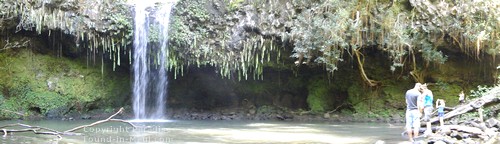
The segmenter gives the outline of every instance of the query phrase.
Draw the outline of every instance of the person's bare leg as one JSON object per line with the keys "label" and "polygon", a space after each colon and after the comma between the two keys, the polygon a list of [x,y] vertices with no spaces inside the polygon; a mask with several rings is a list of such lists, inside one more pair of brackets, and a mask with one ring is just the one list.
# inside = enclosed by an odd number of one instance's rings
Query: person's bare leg
{"label": "person's bare leg", "polygon": [[443,126],[444,124],[443,118],[441,117],[439,118],[440,122],[440,126]]}
{"label": "person's bare leg", "polygon": [[431,124],[431,122],[428,122],[426,123],[427,129],[426,133],[427,132],[429,133],[427,134],[432,133]]}
{"label": "person's bare leg", "polygon": [[412,132],[414,132],[410,129],[408,130],[407,131],[410,143],[411,142],[413,142],[413,137]]}
{"label": "person's bare leg", "polygon": [[419,135],[419,128],[416,128],[412,131],[414,131],[414,137],[418,137]]}

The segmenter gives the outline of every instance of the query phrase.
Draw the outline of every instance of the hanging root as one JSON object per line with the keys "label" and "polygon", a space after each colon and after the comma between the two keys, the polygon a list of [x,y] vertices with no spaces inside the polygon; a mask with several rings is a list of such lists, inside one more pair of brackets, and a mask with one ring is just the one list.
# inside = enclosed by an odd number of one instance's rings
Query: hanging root
{"label": "hanging root", "polygon": [[364,59],[365,58],[361,59],[362,55],[358,50],[354,49],[353,48],[354,54],[355,54],[357,58],[358,64],[360,71],[360,73],[364,81],[367,82],[368,85],[372,87],[377,86],[379,82],[377,81],[376,81],[369,79],[364,70],[364,66],[363,68],[364,63]]}

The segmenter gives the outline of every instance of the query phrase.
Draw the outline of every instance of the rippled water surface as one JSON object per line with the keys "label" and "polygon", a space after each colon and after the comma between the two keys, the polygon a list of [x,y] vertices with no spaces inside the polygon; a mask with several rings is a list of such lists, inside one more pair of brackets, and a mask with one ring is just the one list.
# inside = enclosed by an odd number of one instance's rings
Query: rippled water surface
{"label": "rippled water surface", "polygon": [[[2,137],[1,143],[24,143],[28,144],[33,143],[90,143],[334,143],[338,144],[351,143],[375,143],[378,139],[389,143],[403,143],[406,139],[399,134],[403,131],[403,126],[400,124],[393,125],[380,123],[311,123],[289,122],[249,121],[150,121],[148,122],[133,122],[139,127],[134,129],[124,123],[111,122],[100,125],[78,130],[85,135],[79,136],[65,136],[61,139],[51,135],[37,135],[30,133],[17,133]],[[84,124],[89,124],[95,121],[1,121],[0,125],[4,125],[12,123],[22,123],[50,128],[62,131]]]}

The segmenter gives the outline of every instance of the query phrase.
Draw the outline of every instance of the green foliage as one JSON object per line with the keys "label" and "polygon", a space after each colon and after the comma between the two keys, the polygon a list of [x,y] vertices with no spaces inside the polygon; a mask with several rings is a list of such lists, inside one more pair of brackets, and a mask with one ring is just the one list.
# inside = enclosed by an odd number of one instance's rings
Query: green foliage
{"label": "green foliage", "polygon": [[406,109],[406,102],[404,96],[408,86],[405,82],[402,82],[397,85],[394,85],[383,87],[381,91],[377,90],[366,89],[360,86],[362,84],[355,84],[351,85],[348,89],[348,102],[351,104],[354,111],[351,112],[347,111],[341,111],[344,113],[353,113],[354,117],[365,118],[387,118],[395,116],[395,115],[404,116],[399,109]]}
{"label": "green foliage", "polygon": [[[4,108],[5,106],[4,105],[6,100],[5,99],[1,91],[0,93],[0,109],[6,109]],[[3,115],[5,115],[3,111],[0,111],[0,119],[6,116]],[[0,84],[0,89],[2,89],[2,87]]]}
{"label": "green foliage", "polygon": [[[385,52],[393,62],[390,70],[403,66],[406,55],[420,54],[425,61],[443,64],[448,58],[438,49],[439,45],[448,47],[452,44],[469,54],[478,54],[482,51],[487,51],[499,47],[498,36],[491,37],[499,32],[500,23],[493,22],[498,20],[500,12],[496,7],[500,4],[491,0],[487,0],[479,3],[467,1],[462,1],[458,3],[453,3],[446,1],[411,1],[410,5],[416,8],[413,12],[409,10],[406,3],[396,2],[390,5],[385,1],[367,1],[363,0],[347,1],[331,0],[316,5],[312,4],[310,9],[304,9],[299,13],[291,26],[292,30],[290,34],[294,45],[292,57],[305,61],[325,65],[328,71],[337,71],[337,63],[343,61],[343,53],[366,48],[376,48]],[[445,36],[451,36],[448,42]],[[437,13],[432,9],[438,9]]]}
{"label": "green foliage", "polygon": [[[247,15],[236,11],[225,11],[225,8],[219,8],[218,5],[210,5],[208,1],[194,1],[186,0],[184,1],[179,1],[176,6],[181,8],[176,10],[173,16],[173,21],[170,33],[170,47],[171,51],[169,65],[175,68],[175,73],[182,71],[182,65],[195,65],[199,67],[203,65],[210,65],[219,69],[218,73],[222,76],[228,78],[238,78],[238,80],[251,78],[256,79],[262,79],[263,68],[265,63],[276,60],[281,56],[276,43],[277,39],[273,37],[268,37],[255,33],[245,31],[243,25],[250,23],[255,20],[245,20],[236,17],[248,15],[253,12],[248,11]],[[236,4],[241,3],[242,8],[249,4],[238,0],[231,3]],[[256,25],[255,28],[262,28]],[[265,3],[273,3],[269,1]],[[277,54],[272,52],[279,52]]]}
{"label": "green foliage", "polygon": [[430,44],[425,47],[422,47],[422,57],[423,57],[425,61],[434,62],[441,64],[445,64],[443,63],[447,60],[448,56],[444,55],[441,51],[437,51],[436,49],[432,48]]}
{"label": "green foliage", "polygon": [[117,36],[122,39],[127,41],[127,43],[128,45],[131,41],[133,34],[133,26],[131,17],[127,15],[123,12],[127,11],[125,6],[120,6],[119,8],[121,9],[120,12],[116,13],[111,13],[113,14],[109,15],[110,19],[112,22],[110,30],[112,31],[112,35]]}
{"label": "green foliage", "polygon": [[401,85],[388,86],[383,88],[382,90],[385,96],[384,98],[387,102],[387,105],[394,108],[406,108],[406,101],[404,96],[407,88],[406,89],[405,85],[399,84]]}
{"label": "green foliage", "polygon": [[479,98],[483,96],[484,94],[492,89],[492,87],[480,85],[478,85],[477,88],[477,90],[470,90],[470,95],[468,96],[472,99],[475,98]]}
{"label": "green foliage", "polygon": [[[211,52],[210,48],[206,45],[204,46],[199,42],[207,37],[208,33],[206,31],[207,27],[204,25],[207,20],[209,20],[209,14],[204,7],[205,3],[204,1],[179,1],[176,5],[184,8],[180,9],[176,9],[172,17],[172,21],[170,25],[169,36],[169,40],[171,44],[169,46],[169,53],[167,57],[169,58],[167,65],[170,70],[174,70],[175,74],[180,73],[182,69],[183,65],[187,65],[194,64],[198,66],[203,65],[208,63],[208,62],[200,60],[204,54]],[[188,53],[190,55],[182,55]]]}
{"label": "green foliage", "polygon": [[[291,33],[295,47],[294,46],[292,57],[297,58],[303,58],[311,62],[315,62],[326,65],[327,70],[332,71],[337,70],[337,61],[343,61],[342,55],[343,51],[348,50],[350,47],[348,43],[348,39],[342,35],[338,35],[338,33],[342,33],[347,30],[350,30],[350,26],[354,21],[348,17],[350,17],[350,13],[347,9],[353,7],[353,3],[349,2],[341,2],[334,1],[330,2],[326,2],[325,5],[320,6],[316,9],[323,10],[331,8],[332,11],[318,12],[320,11],[307,10],[300,14],[294,23]],[[338,10],[333,11],[334,9]]]}
{"label": "green foliage", "polygon": [[15,97],[13,98],[5,99],[0,107],[3,110],[1,111],[0,112],[0,119],[12,119],[21,118],[21,115],[19,115],[13,112],[17,112],[23,114],[27,114],[26,109],[22,109],[24,108],[20,98]]}
{"label": "green foliage", "polygon": [[[448,58],[442,49],[447,48],[456,48],[469,55],[486,51],[493,54],[496,49],[500,49],[497,33],[500,26],[497,22],[499,13],[498,4],[492,0],[487,0],[477,3],[466,1],[455,3],[448,1],[390,1],[386,0],[378,1],[361,0],[347,1],[336,0],[290,1],[266,1],[258,0],[252,1],[236,0],[224,1],[229,10],[213,11],[211,6],[202,1],[195,1],[186,0],[178,2],[173,20],[171,37],[172,51],[170,63],[174,67],[193,64],[198,66],[203,65],[209,65],[220,68],[220,75],[231,78],[236,76],[240,79],[246,79],[254,74],[258,79],[264,65],[274,66],[265,62],[268,58],[285,53],[296,59],[298,64],[306,63],[310,66],[319,65],[332,72],[338,69],[338,63],[347,60],[344,58],[357,58],[352,52],[359,51],[364,56],[365,49],[375,49],[385,54],[392,63],[390,70],[394,71],[399,67],[403,67],[405,63],[412,62],[410,58],[416,57],[418,66],[421,58],[427,63],[443,64]],[[265,37],[250,32],[238,33],[236,29],[247,21],[256,22],[255,27],[267,32]],[[285,46],[294,46],[287,48],[287,52],[278,49],[274,43],[281,41],[278,45]],[[240,39],[240,34],[242,39],[236,41],[240,45],[233,47],[228,47],[232,39]],[[429,11],[438,8],[438,12]],[[252,15],[251,19],[244,17]],[[239,10],[244,11],[242,15]]]}
{"label": "green foliage", "polygon": [[324,96],[320,95],[325,93],[317,92],[317,91],[308,95],[307,102],[312,112],[319,113],[323,112],[325,111],[325,107],[328,106],[323,99]]}
{"label": "green foliage", "polygon": [[[483,97],[486,93],[490,91],[496,87],[498,87],[498,85],[494,86],[485,86],[479,85],[478,87],[477,85],[477,90],[471,90],[466,100],[469,99],[469,101],[474,99]],[[495,116],[496,113],[497,115],[497,111],[493,109],[498,109],[498,105],[488,105],[484,107],[483,108],[484,119],[488,119]],[[479,117],[479,114],[477,113],[473,113],[468,116],[470,117],[472,116]]]}
{"label": "green foliage", "polygon": [[433,92],[434,98],[434,100],[440,99],[444,99],[446,102],[446,106],[447,106],[451,107],[459,104],[458,100],[459,96],[458,98],[459,93],[463,90],[463,88],[457,84],[449,83],[440,81],[434,85],[428,87]]}
{"label": "green foliage", "polygon": [[120,0],[98,1],[94,0],[72,1],[27,1],[5,0],[0,3],[0,8],[2,8],[2,12],[0,12],[0,21],[15,23],[16,27],[1,27],[4,29],[15,29],[17,33],[22,30],[33,31],[39,34],[47,32],[50,37],[55,31],[74,36],[77,48],[82,43],[87,43],[84,46],[92,51],[98,51],[102,53],[108,53],[110,60],[114,61],[113,69],[120,64],[120,54],[129,52],[126,46],[131,43],[132,29],[132,21],[130,12],[125,0]]}
{"label": "green foliage", "polygon": [[[488,50],[499,46],[495,42],[500,37],[494,35],[498,32],[498,28],[500,24],[493,21],[498,21],[500,10],[497,8],[499,4],[496,0],[492,0],[479,1],[481,2],[465,1],[453,2],[441,1],[437,1],[430,3],[424,3],[420,1],[416,1],[412,5],[416,7],[416,12],[418,12],[416,19],[424,18],[427,19],[432,19],[437,20],[432,23],[425,25],[423,24],[418,26],[419,29],[431,34],[444,35],[438,31],[440,30],[447,31],[449,35],[457,46],[461,49],[470,53],[479,55],[480,51],[484,50],[488,53]],[[429,10],[433,8],[437,9],[437,11]]]}
{"label": "green foliage", "polygon": [[[38,111],[32,111],[38,109],[41,114],[47,114],[49,111],[64,107],[71,108],[80,111],[85,111],[89,104],[105,107],[106,106],[116,106],[124,103],[122,96],[126,96],[129,88],[129,77],[115,74],[108,74],[109,70],[101,74],[101,67],[89,67],[84,65],[84,63],[77,60],[77,62],[67,59],[44,55],[34,54],[28,50],[23,49],[16,52],[10,52],[0,53],[0,65],[5,68],[0,70],[0,78],[1,84],[7,91],[4,96],[5,100],[1,107],[14,112],[26,113],[27,115],[36,114]],[[9,118],[15,118],[19,116],[10,112],[1,112],[2,116]]]}
{"label": "green foliage", "polygon": [[54,92],[45,91],[43,92],[30,92],[26,94],[23,98],[30,108],[33,107],[42,109],[41,110],[41,114],[45,115],[48,111],[54,109],[66,106],[69,104],[69,99]]}
{"label": "green foliage", "polygon": [[351,85],[348,89],[348,99],[349,103],[353,105],[354,109],[358,112],[359,111],[367,111],[366,105],[362,104],[362,103],[367,97],[364,92],[363,88],[358,85],[354,84],[356,85]]}
{"label": "green foliage", "polygon": [[307,101],[308,105],[312,112],[317,113],[325,112],[326,111],[331,109],[332,107],[332,94],[330,90],[331,88],[330,84],[327,83],[329,82],[321,79],[313,79],[315,80],[310,81],[308,87],[308,92]]}
{"label": "green foliage", "polygon": [[485,120],[493,117],[497,114],[499,113],[495,110],[493,109],[496,107],[486,107],[488,108],[484,108],[483,115]]}
{"label": "green foliage", "polygon": [[231,11],[235,10],[236,9],[241,6],[242,2],[244,2],[244,0],[229,0],[228,6],[228,10]]}
{"label": "green foliage", "polygon": [[[291,52],[290,56],[308,64],[325,66],[326,70],[332,72],[338,69],[338,63],[344,61],[346,56],[355,57],[352,52],[372,48],[383,51],[392,62],[391,70],[395,71],[397,67],[403,67],[409,55],[421,56],[426,62],[443,63],[448,57],[440,50],[444,46],[448,48],[457,48],[470,55],[479,57],[482,52],[497,54],[500,47],[499,33],[500,25],[498,21],[500,13],[497,0],[471,1],[433,1],[423,0],[419,1],[357,0],[350,1],[332,0],[312,0],[272,1],[256,0],[252,1],[238,0],[224,0],[224,6],[213,4],[208,1],[180,0],[176,6],[171,29],[170,44],[172,49],[169,54],[168,67],[176,73],[181,73],[185,65],[210,65],[220,68],[219,74],[230,78],[249,79],[247,77],[262,78],[263,65],[271,59],[279,59],[282,51],[276,46],[284,46],[288,43],[293,43],[293,48],[288,49],[287,54]],[[31,30],[39,33],[56,30],[75,36],[77,43],[87,43],[86,48],[110,54],[109,58],[114,61],[113,68],[119,64],[121,55],[131,51],[126,45],[131,44],[132,30],[132,15],[124,0],[101,1],[97,7],[94,0],[72,1],[23,1],[5,0],[0,5],[2,9],[0,16],[6,21],[19,20],[16,30]],[[255,27],[273,32],[264,34],[256,34],[248,32],[240,33],[234,31],[247,20],[246,16],[256,14],[249,22],[256,22]],[[241,34],[246,35],[240,40],[234,40],[240,45],[233,47],[229,47],[230,40]],[[150,39],[156,41],[157,35],[153,34]],[[245,9],[244,14],[236,10]]]}

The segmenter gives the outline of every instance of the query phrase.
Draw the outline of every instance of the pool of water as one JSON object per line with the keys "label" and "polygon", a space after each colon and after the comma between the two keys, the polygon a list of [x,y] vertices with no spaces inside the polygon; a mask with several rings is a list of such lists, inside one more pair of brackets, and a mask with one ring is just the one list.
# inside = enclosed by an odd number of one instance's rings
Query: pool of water
{"label": "pool of water", "polygon": [[[15,133],[1,138],[1,143],[23,143],[27,144],[36,143],[73,143],[77,144],[82,143],[186,143],[334,143],[338,144],[361,143],[374,143],[379,140],[385,141],[387,143],[405,143],[406,138],[402,137],[403,126],[400,124],[393,125],[380,123],[310,123],[294,122],[272,121],[176,121],[170,120],[165,121],[133,122],[139,127],[134,129],[128,125],[121,123],[111,122],[79,130],[79,132],[85,134],[81,136],[65,136],[61,139],[51,135],[36,135],[28,132],[24,133]],[[46,127],[61,131],[67,130],[80,125],[93,123],[95,121],[60,121],[46,120],[44,121],[0,121],[0,125],[4,125],[12,123],[21,123]]]}

